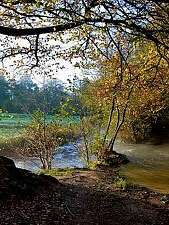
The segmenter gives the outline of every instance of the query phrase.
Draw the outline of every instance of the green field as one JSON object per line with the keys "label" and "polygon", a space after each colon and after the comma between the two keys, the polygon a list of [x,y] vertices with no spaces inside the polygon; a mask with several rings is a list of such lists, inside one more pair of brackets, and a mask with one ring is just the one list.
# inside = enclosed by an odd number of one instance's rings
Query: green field
{"label": "green field", "polygon": [[[2,113],[0,119],[0,138],[2,142],[2,139],[7,139],[13,137],[15,137],[21,134],[24,127],[31,122],[31,115],[25,114],[4,113]],[[73,123],[78,123],[78,118],[76,117],[67,118],[55,117],[51,115],[47,115],[46,120],[47,122],[56,121],[63,124]]]}
{"label": "green field", "polygon": [[[1,113],[0,116],[0,154],[3,154],[8,152],[12,152],[20,146],[23,142],[23,135],[24,129],[31,121],[31,115],[25,114],[4,113]],[[57,117],[51,115],[47,115],[46,118],[46,122],[56,122],[62,124],[74,124],[78,123],[79,120],[78,117],[71,117],[67,118]]]}
{"label": "green field", "polygon": [[0,121],[0,141],[3,142],[8,139],[11,138],[16,137],[21,134],[22,130],[25,126],[27,124],[31,121],[31,117],[25,114],[1,114]]}

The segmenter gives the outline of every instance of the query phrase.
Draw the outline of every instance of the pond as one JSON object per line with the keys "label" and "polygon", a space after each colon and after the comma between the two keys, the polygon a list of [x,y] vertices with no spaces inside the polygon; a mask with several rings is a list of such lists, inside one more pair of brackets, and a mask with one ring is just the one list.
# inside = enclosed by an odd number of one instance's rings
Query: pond
{"label": "pond", "polygon": [[[169,144],[158,145],[148,144],[126,144],[118,142],[115,146],[116,151],[127,155],[130,161],[128,165],[123,166],[121,169],[121,173],[128,177],[131,181],[147,187],[152,189],[152,190],[164,193],[169,193]],[[67,144],[60,148],[56,154],[53,161],[53,167],[61,168],[70,167],[76,167],[80,168],[85,166],[84,162],[80,158],[77,150],[73,144]],[[37,159],[31,160],[27,160],[15,159],[16,166],[26,169],[34,171],[40,169],[40,163]]]}

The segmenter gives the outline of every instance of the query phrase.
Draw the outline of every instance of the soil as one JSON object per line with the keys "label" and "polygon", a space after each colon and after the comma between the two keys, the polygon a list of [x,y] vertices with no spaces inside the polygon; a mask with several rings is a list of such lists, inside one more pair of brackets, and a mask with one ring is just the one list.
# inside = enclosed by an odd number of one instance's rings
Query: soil
{"label": "soil", "polygon": [[[141,187],[136,187],[126,190],[120,190],[113,186],[113,180],[117,175],[117,169],[98,169],[96,170],[78,170],[67,176],[57,177],[57,180],[47,176],[41,176],[39,185],[37,185],[37,181],[38,177],[29,173],[26,178],[30,180],[28,184],[29,187],[32,175],[34,180],[36,180],[36,186],[30,190],[29,188],[22,189],[22,195],[18,188],[17,191],[10,191],[5,197],[0,199],[0,225],[83,225],[169,225],[169,204],[161,203],[162,194],[156,193]],[[21,180],[28,172],[24,170],[19,174],[23,174]]]}

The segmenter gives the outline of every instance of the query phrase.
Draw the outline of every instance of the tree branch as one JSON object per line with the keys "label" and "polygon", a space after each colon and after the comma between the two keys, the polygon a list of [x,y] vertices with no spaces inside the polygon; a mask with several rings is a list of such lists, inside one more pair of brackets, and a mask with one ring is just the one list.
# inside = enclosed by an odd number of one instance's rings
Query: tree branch
{"label": "tree branch", "polygon": [[74,22],[65,24],[61,24],[56,26],[43,27],[35,28],[31,28],[19,29],[11,27],[0,26],[0,34],[11,36],[17,37],[18,36],[24,36],[37,35],[51,33],[63,31],[78,27],[78,26],[82,26],[80,25],[84,24],[84,21],[79,21],[81,22]]}

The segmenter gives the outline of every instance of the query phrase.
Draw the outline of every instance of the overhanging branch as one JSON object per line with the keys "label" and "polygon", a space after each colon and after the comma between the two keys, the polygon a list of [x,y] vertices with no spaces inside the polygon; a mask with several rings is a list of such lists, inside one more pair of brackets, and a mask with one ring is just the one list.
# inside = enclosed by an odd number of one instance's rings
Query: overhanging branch
{"label": "overhanging branch", "polygon": [[78,27],[79,26],[85,23],[83,22],[85,21],[81,21],[79,22],[75,22],[64,24],[59,25],[55,26],[43,27],[35,28],[31,28],[19,29],[11,27],[0,26],[0,34],[4,35],[17,37],[18,36],[24,36],[37,35],[51,33],[63,31]]}

